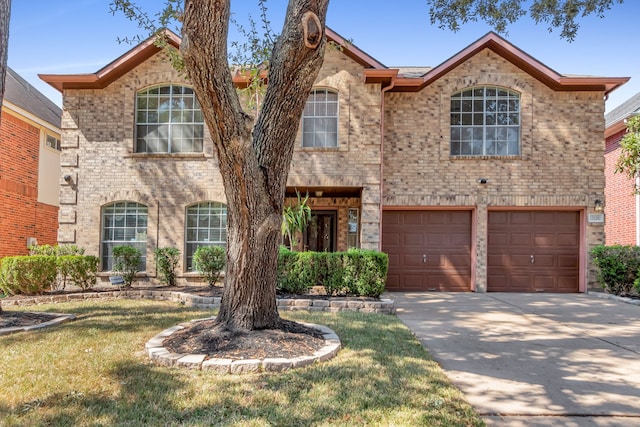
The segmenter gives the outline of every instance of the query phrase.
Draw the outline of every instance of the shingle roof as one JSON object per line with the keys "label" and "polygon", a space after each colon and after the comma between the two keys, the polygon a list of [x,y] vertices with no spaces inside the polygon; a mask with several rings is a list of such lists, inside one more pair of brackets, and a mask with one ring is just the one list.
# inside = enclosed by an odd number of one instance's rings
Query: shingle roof
{"label": "shingle roof", "polygon": [[611,111],[605,115],[605,127],[608,127],[625,118],[634,113],[640,112],[640,92],[630,98],[622,104]]}
{"label": "shingle roof", "polygon": [[25,80],[9,67],[7,67],[4,98],[6,100],[57,128],[61,126],[62,109],[50,100]]}

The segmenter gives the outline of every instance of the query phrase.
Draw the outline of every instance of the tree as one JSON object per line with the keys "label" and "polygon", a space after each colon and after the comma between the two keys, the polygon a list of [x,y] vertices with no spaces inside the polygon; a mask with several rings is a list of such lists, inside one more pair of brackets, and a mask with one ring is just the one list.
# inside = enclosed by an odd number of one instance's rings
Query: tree
{"label": "tree", "polygon": [[621,152],[616,164],[615,173],[625,173],[629,179],[633,181],[634,194],[640,194],[640,188],[638,180],[640,177],[640,116],[636,116],[627,120],[627,129],[626,133],[620,142]]}
{"label": "tree", "polygon": [[[614,4],[622,4],[624,0],[463,0],[427,0],[430,10],[430,19],[432,24],[438,24],[440,28],[445,28],[455,31],[459,30],[460,25],[468,22],[481,20],[486,22],[499,32],[504,33],[508,25],[513,23],[528,14],[537,24],[544,23],[548,25],[548,29],[551,33],[553,28],[561,28],[560,37],[570,41],[574,40],[579,27],[578,18],[594,14],[602,18],[607,10]],[[528,11],[524,8],[528,5]]]}
{"label": "tree", "polygon": [[[0,0],[0,107],[2,106],[4,97],[6,72],[7,64],[8,46],[9,26],[10,18],[11,0]],[[0,121],[1,119],[1,109],[0,111]]]}
{"label": "tree", "polygon": [[[227,200],[228,229],[225,286],[221,306],[217,318],[218,324],[232,331],[277,328],[282,324],[276,306],[277,261],[286,182],[294,148],[295,139],[303,109],[323,61],[325,44],[325,21],[329,0],[289,0],[283,29],[272,48],[267,77],[268,84],[255,120],[244,111],[233,83],[227,48],[228,29],[230,20],[230,0],[185,0],[183,9],[179,11],[180,1],[169,0],[167,9],[160,16],[160,24],[166,24],[170,16],[177,16],[181,26],[182,43],[180,50],[186,74],[192,84],[214,144]],[[148,19],[132,1],[118,0],[111,3],[147,28]]]}

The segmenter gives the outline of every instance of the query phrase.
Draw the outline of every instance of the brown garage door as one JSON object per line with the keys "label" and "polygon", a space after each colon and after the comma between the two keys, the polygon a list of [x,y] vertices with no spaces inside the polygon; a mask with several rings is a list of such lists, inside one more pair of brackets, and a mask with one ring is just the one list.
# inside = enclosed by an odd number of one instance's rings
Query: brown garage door
{"label": "brown garage door", "polygon": [[487,290],[498,292],[579,292],[579,212],[563,211],[491,211],[489,215],[487,271]]}
{"label": "brown garage door", "polygon": [[394,291],[469,291],[471,271],[471,211],[384,211],[383,216],[383,235],[382,248],[389,256],[389,269],[386,289]]}

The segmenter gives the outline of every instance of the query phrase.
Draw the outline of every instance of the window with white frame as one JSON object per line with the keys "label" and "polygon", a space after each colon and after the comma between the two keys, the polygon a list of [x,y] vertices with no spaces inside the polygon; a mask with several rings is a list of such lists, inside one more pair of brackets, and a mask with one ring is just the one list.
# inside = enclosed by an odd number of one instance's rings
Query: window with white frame
{"label": "window with white frame", "polygon": [[493,86],[483,86],[463,90],[451,96],[450,141],[450,152],[452,156],[514,156],[520,154],[520,95],[516,92]]}
{"label": "window with white frame", "polygon": [[60,141],[59,139],[51,135],[47,134],[46,137],[45,142],[46,146],[55,150],[59,151],[61,150],[61,146]]}
{"label": "window with white frame", "polygon": [[140,153],[195,153],[203,151],[204,126],[202,113],[192,88],[178,85],[166,85],[164,86],[157,86],[138,92],[136,96],[136,141],[135,152]]}
{"label": "window with white frame", "polygon": [[338,94],[334,91],[327,89],[314,89],[311,93],[306,103],[302,118],[302,146],[310,148],[334,148],[338,146]]}
{"label": "window with white frame", "polygon": [[101,241],[102,251],[102,271],[113,271],[113,248],[116,246],[132,246],[138,248],[142,255],[142,261],[138,268],[139,272],[146,270],[146,250],[148,215],[148,210],[147,206],[134,202],[125,201],[113,203],[102,207],[102,237]]}
{"label": "window with white frame", "polygon": [[226,205],[218,202],[204,202],[188,207],[186,213],[186,237],[185,241],[186,267],[187,271],[193,271],[193,256],[197,248],[201,246],[226,246],[227,230],[227,210]]}

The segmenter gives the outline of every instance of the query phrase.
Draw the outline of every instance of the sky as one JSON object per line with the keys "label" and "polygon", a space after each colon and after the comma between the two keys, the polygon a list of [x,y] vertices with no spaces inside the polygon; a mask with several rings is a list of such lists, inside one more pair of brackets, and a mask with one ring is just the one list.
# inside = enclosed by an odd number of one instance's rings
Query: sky
{"label": "sky", "polygon": [[[120,13],[111,14],[109,0],[14,0],[12,4],[8,56],[8,65],[54,102],[61,106],[61,94],[38,78],[38,74],[68,74],[96,72],[134,46],[117,42],[118,37],[147,36]],[[457,32],[441,29],[430,23],[426,0],[398,0],[394,2],[379,0],[333,0],[329,5],[327,23],[329,27],[387,66],[437,66],[493,29],[485,23],[467,23]],[[637,46],[638,17],[640,13],[640,0],[627,0],[621,5],[615,4],[603,19],[594,16],[581,19],[577,38],[572,42],[561,39],[559,30],[548,31],[546,24],[535,25],[527,16],[509,27],[502,37],[560,74],[612,77],[631,77],[630,81],[610,94],[605,106],[608,112],[640,91],[640,57]],[[286,9],[287,0],[267,0],[268,16],[275,32],[280,32]],[[259,18],[258,0],[236,0],[231,2],[232,11],[241,22],[249,15]],[[139,0],[138,5],[154,14],[163,2],[156,0]]]}

